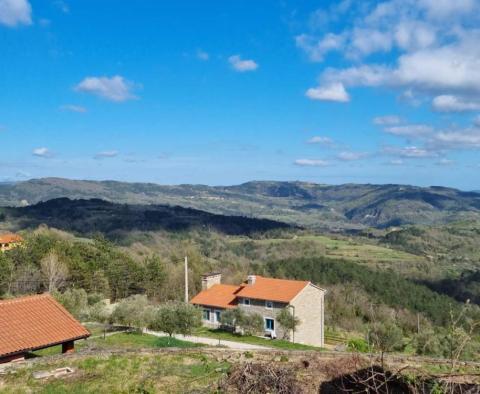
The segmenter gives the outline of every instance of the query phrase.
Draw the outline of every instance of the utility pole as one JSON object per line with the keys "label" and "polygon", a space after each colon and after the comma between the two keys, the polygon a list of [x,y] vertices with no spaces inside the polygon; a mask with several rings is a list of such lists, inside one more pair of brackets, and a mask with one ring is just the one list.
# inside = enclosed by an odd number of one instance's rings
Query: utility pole
{"label": "utility pole", "polygon": [[185,256],[185,303],[187,303],[188,305],[189,299],[188,282],[188,258],[189,257]]}

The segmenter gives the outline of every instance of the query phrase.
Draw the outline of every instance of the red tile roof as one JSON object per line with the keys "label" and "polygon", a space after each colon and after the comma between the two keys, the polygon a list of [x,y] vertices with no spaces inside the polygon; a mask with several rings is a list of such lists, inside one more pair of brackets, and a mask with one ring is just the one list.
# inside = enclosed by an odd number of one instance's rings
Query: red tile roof
{"label": "red tile roof", "polygon": [[8,233],[10,234],[1,234],[0,237],[0,244],[9,243],[22,242],[23,240],[23,239],[20,235],[14,234]]}
{"label": "red tile roof", "polygon": [[303,281],[267,278],[257,275],[253,285],[248,285],[247,282],[237,294],[238,297],[275,301],[288,303],[310,283],[309,281]]}
{"label": "red tile roof", "polygon": [[86,338],[91,333],[85,328],[62,306],[49,294],[43,294],[0,301],[0,356],[21,353],[54,345],[69,341]]}
{"label": "red tile roof", "polygon": [[250,285],[246,282],[239,286],[228,285],[220,284],[214,285],[210,288],[202,291],[191,300],[191,304],[201,305],[224,308],[232,308],[236,306],[238,297],[250,298],[255,299],[274,301],[288,303],[311,282],[305,281],[289,280],[281,279],[267,278],[257,275],[254,285]]}
{"label": "red tile roof", "polygon": [[241,288],[241,286],[228,285],[222,284],[216,284],[206,290],[204,290],[197,294],[191,301],[192,304],[209,306],[223,308],[227,309],[232,308],[236,306],[236,294]]}

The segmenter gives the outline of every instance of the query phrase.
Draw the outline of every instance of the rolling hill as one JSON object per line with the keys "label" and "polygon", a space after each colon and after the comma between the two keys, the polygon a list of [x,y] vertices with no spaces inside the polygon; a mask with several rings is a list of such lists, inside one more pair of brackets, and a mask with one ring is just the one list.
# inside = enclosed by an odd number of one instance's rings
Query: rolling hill
{"label": "rolling hill", "polygon": [[442,187],[420,187],[404,185],[381,185],[359,184],[327,185],[303,182],[276,182],[272,181],[250,182],[234,186],[181,185],[170,186],[147,183],[131,183],[111,181],[81,181],[56,178],[45,178],[10,184],[0,184],[0,206],[17,206],[28,205],[56,198],[86,199],[97,198],[116,203],[133,204],[166,204],[192,208],[224,215],[238,215],[276,220],[332,231],[370,227],[382,228],[410,224],[440,224],[463,220],[480,220],[480,193],[459,191],[455,189]]}
{"label": "rolling hill", "polygon": [[112,239],[120,239],[134,231],[146,232],[151,231],[167,231],[171,232],[189,230],[211,230],[230,235],[247,235],[277,229],[286,229],[292,227],[287,224],[266,219],[257,219],[238,216],[229,216],[214,214],[190,208],[185,208],[177,206],[155,205],[130,205],[113,203],[98,199],[83,199],[73,200],[66,198],[58,198],[24,207],[12,207],[0,208],[0,228],[21,230],[32,229],[44,224],[51,227],[85,236],[92,236],[99,232]]}

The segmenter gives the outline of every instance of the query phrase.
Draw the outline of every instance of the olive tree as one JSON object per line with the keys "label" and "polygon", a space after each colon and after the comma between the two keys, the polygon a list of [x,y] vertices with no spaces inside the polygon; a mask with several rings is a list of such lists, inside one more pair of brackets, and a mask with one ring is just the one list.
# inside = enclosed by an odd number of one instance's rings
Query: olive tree
{"label": "olive tree", "polygon": [[108,307],[105,301],[100,301],[89,307],[89,313],[90,319],[99,323],[103,324],[103,335],[105,340],[106,335],[106,331],[111,319],[112,311]]}
{"label": "olive tree", "polygon": [[372,325],[369,335],[370,341],[374,348],[381,352],[381,362],[383,367],[384,354],[396,350],[400,350],[403,346],[403,335],[402,331],[399,327],[392,323],[377,323]]}
{"label": "olive tree", "polygon": [[170,339],[175,334],[189,335],[197,328],[201,326],[201,311],[196,307],[188,304],[177,302],[168,302],[159,306],[153,310],[151,319],[148,326],[150,329],[167,333]]}
{"label": "olive tree", "polygon": [[294,316],[287,308],[284,308],[277,316],[277,320],[280,325],[284,328],[284,339],[290,339],[290,332],[296,333],[295,332],[296,329],[300,323],[300,319],[299,318]]}
{"label": "olive tree", "polygon": [[149,307],[149,303],[147,297],[143,295],[134,295],[120,301],[115,308],[112,314],[112,321],[116,323],[135,328],[140,331],[148,325]]}

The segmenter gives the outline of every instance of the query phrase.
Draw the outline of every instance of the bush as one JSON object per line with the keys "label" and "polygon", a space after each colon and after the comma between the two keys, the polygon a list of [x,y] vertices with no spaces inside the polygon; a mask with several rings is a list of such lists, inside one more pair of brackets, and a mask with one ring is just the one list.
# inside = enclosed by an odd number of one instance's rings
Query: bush
{"label": "bush", "polygon": [[254,335],[258,334],[262,332],[264,328],[264,319],[260,314],[256,313],[246,313],[244,317],[240,322],[240,327],[246,335]]}
{"label": "bush", "polygon": [[347,345],[349,350],[358,352],[363,353],[367,353],[371,351],[371,348],[367,342],[363,339],[352,339],[348,341]]}
{"label": "bush", "polygon": [[160,331],[167,333],[170,337],[174,334],[178,334],[187,335],[192,333],[197,328],[201,326],[201,310],[189,304],[177,302],[168,302],[154,309],[152,313],[152,318],[149,324],[149,329]]}
{"label": "bush", "polygon": [[119,302],[112,313],[112,321],[119,324],[125,325],[129,327],[134,327],[141,330],[143,328],[148,325],[149,303],[147,297],[143,295],[133,295]]}

